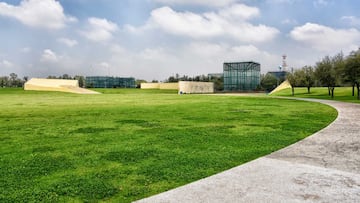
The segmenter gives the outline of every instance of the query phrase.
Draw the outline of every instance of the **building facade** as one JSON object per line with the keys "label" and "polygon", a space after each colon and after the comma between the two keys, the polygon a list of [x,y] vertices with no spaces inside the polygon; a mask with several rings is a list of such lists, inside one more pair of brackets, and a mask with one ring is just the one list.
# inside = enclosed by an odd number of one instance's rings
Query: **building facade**
{"label": "building facade", "polygon": [[85,78],[86,87],[91,88],[135,88],[136,86],[135,82],[135,78],[130,77],[126,78],[118,77],[98,76],[89,76]]}
{"label": "building facade", "polygon": [[255,62],[250,61],[248,62],[226,62],[223,64],[224,78],[224,91],[253,91],[257,89],[260,84],[260,71],[261,69],[260,64]]}
{"label": "building facade", "polygon": [[283,71],[271,71],[273,72],[268,72],[268,73],[273,75],[273,76],[277,78],[277,80],[281,82],[285,80],[286,80],[286,74],[289,72]]}

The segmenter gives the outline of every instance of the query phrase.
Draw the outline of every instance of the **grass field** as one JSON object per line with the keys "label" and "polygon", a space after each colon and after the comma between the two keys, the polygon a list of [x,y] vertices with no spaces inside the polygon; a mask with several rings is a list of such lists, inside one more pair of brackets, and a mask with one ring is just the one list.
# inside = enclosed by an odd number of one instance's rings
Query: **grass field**
{"label": "grass field", "polygon": [[[336,87],[334,93],[334,98],[332,99],[328,94],[328,89],[325,87],[318,87],[314,88],[311,88],[311,91],[309,95],[306,88],[295,88],[294,95],[294,97],[311,98],[321,99],[334,100],[347,102],[360,103],[360,100],[357,100],[356,88],[355,91],[355,96],[352,96],[352,88],[350,87]],[[290,88],[289,88],[273,94],[270,96],[288,96],[292,97],[292,93]]]}
{"label": "grass field", "polygon": [[214,174],[270,153],[293,143],[323,128],[335,119],[337,112],[332,108],[325,105],[300,101],[268,98],[194,95],[177,95],[172,91],[151,90],[147,91],[123,89],[99,90],[105,93],[100,95],[81,95],[62,93],[25,91],[18,89],[0,89],[1,104],[0,109],[0,202],[94,202],[98,201],[119,202],[128,202],[152,195]]}

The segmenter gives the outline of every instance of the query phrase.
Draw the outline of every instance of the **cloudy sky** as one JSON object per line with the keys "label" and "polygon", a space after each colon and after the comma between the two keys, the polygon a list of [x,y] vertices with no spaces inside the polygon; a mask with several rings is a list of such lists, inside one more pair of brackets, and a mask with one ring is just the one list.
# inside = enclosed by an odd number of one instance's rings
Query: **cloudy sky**
{"label": "cloudy sky", "polygon": [[286,53],[288,65],[295,68],[313,64],[326,55],[332,55],[342,51],[347,54],[352,50],[357,50],[360,42],[360,1],[354,0],[0,0],[0,76],[15,72],[20,76],[43,77],[50,75],[61,75],[65,73],[72,75],[97,75],[130,76],[140,79],[152,80],[153,79],[162,80],[177,73],[191,76],[210,73],[222,72],[222,63],[226,61],[255,61],[261,63],[262,73],[276,69],[282,63],[281,56]]}

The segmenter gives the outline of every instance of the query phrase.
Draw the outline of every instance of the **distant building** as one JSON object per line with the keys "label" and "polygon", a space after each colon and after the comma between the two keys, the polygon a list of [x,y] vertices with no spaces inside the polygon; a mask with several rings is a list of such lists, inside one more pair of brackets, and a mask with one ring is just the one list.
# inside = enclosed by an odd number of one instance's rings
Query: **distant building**
{"label": "distant building", "polygon": [[271,74],[276,77],[278,81],[284,81],[286,78],[287,71],[271,71],[273,72],[269,72],[267,73]]}
{"label": "distant building", "polygon": [[124,78],[120,77],[97,76],[96,76],[89,76],[85,78],[86,87],[93,88],[135,88],[136,86],[135,82],[135,78],[129,77]]}
{"label": "distant building", "polygon": [[224,91],[253,91],[257,89],[260,84],[260,64],[255,62],[249,61],[247,62],[226,62],[223,64],[224,78]]}

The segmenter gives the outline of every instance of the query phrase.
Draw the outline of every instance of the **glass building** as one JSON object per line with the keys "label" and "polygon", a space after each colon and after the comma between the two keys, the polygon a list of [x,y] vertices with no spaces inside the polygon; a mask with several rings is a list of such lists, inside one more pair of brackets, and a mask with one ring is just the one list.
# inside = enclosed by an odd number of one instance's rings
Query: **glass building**
{"label": "glass building", "polygon": [[127,78],[116,77],[100,76],[89,76],[85,78],[86,86],[86,87],[91,88],[136,88],[135,79],[131,77]]}
{"label": "glass building", "polygon": [[223,65],[224,77],[224,91],[253,91],[257,89],[257,88],[260,84],[260,64],[255,62],[249,61],[251,62],[233,62],[227,63],[226,61]]}

